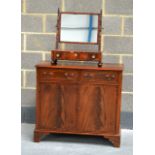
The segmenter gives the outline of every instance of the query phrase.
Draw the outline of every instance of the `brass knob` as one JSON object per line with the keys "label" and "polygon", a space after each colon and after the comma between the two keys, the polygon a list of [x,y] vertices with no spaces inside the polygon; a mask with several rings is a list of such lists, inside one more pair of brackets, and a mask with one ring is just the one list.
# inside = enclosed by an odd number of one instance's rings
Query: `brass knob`
{"label": "brass knob", "polygon": [[71,73],[70,76],[72,77],[76,74],[73,73]]}
{"label": "brass knob", "polygon": [[61,56],[60,55],[58,52],[56,55],[57,58]]}
{"label": "brass knob", "polygon": [[73,55],[76,57],[79,55],[76,53]]}
{"label": "brass knob", "polygon": [[68,75],[67,71],[64,75],[67,77]]}
{"label": "brass knob", "polygon": [[84,77],[87,77],[88,75],[88,73],[86,73],[85,72]]}
{"label": "brass knob", "polygon": [[93,74],[91,73],[85,73],[84,76],[86,78],[92,78],[93,76]]}
{"label": "brass knob", "polygon": [[49,75],[53,75],[54,73],[53,72],[49,72]]}
{"label": "brass knob", "polygon": [[45,71],[42,73],[45,75],[48,73]]}
{"label": "brass knob", "polygon": [[106,79],[107,78],[111,76],[108,74],[105,75]]}
{"label": "brass knob", "polygon": [[91,77],[93,77],[93,74],[91,73],[88,75]]}
{"label": "brass knob", "polygon": [[112,78],[115,78],[115,74],[112,74]]}
{"label": "brass knob", "polygon": [[93,60],[95,58],[97,57],[94,55],[92,55]]}

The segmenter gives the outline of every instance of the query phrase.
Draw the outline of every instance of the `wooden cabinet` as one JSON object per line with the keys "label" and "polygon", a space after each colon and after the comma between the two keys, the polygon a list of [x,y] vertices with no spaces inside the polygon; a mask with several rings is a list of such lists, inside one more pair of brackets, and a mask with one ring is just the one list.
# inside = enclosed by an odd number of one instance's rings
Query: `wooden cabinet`
{"label": "wooden cabinet", "polygon": [[37,72],[37,90],[36,95],[37,99],[36,106],[36,127],[34,133],[34,141],[40,141],[41,135],[51,133],[83,134],[90,135],[102,136],[110,140],[117,148],[120,144],[120,117],[121,97],[122,75],[122,65],[118,65],[106,64],[100,68],[96,67],[76,66],[53,66],[48,63],[43,63],[36,66]]}

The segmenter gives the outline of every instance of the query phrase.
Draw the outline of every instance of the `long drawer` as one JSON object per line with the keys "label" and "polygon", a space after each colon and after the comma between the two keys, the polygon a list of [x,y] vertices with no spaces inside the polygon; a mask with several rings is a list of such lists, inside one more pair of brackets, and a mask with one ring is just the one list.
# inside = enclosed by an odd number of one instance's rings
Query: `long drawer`
{"label": "long drawer", "polygon": [[43,81],[60,80],[70,81],[81,82],[104,82],[117,83],[118,81],[118,72],[112,71],[101,71],[87,70],[83,70],[65,69],[45,69],[40,68],[38,71],[39,79]]}

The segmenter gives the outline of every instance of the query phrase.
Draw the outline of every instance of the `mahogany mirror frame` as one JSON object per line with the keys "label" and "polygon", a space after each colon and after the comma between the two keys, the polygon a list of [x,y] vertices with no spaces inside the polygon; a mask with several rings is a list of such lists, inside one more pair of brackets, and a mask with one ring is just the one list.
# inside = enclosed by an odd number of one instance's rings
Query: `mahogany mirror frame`
{"label": "mahogany mirror frame", "polygon": [[[100,13],[86,12],[60,12],[59,8],[58,10],[57,25],[56,24],[57,29],[56,38],[56,49],[60,48],[59,47],[59,43],[75,44],[85,44],[94,45],[98,45],[98,50],[100,53],[101,49],[101,37],[102,21],[102,11],[101,9]],[[97,15],[98,17],[97,37],[97,42],[78,42],[62,41],[60,40],[61,32],[61,22],[62,14],[69,14],[74,15],[72,14],[79,15]]]}

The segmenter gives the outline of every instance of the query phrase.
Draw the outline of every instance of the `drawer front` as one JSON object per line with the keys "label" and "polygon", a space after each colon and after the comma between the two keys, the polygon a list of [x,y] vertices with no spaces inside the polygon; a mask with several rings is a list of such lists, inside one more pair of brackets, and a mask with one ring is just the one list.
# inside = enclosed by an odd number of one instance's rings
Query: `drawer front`
{"label": "drawer front", "polygon": [[81,76],[81,80],[84,81],[94,81],[98,82],[97,81],[101,82],[105,82],[116,83],[118,82],[118,73],[113,71],[82,71]]}
{"label": "drawer front", "polygon": [[101,59],[101,52],[83,52],[77,51],[79,52],[71,51],[52,51],[52,55],[51,53],[52,57],[50,58],[60,60],[76,60],[85,61],[83,60],[88,61],[100,61]]}
{"label": "drawer front", "polygon": [[55,80],[66,80],[77,81],[79,77],[79,75],[80,75],[78,71],[74,70],[70,70],[56,69],[39,69],[38,71],[39,75],[39,79],[44,81]]}
{"label": "drawer front", "polygon": [[39,80],[45,81],[56,80],[74,81],[75,82],[108,82],[110,84],[114,84],[118,83],[118,73],[113,71],[104,71],[86,70],[82,70],[64,69],[38,69]]}

